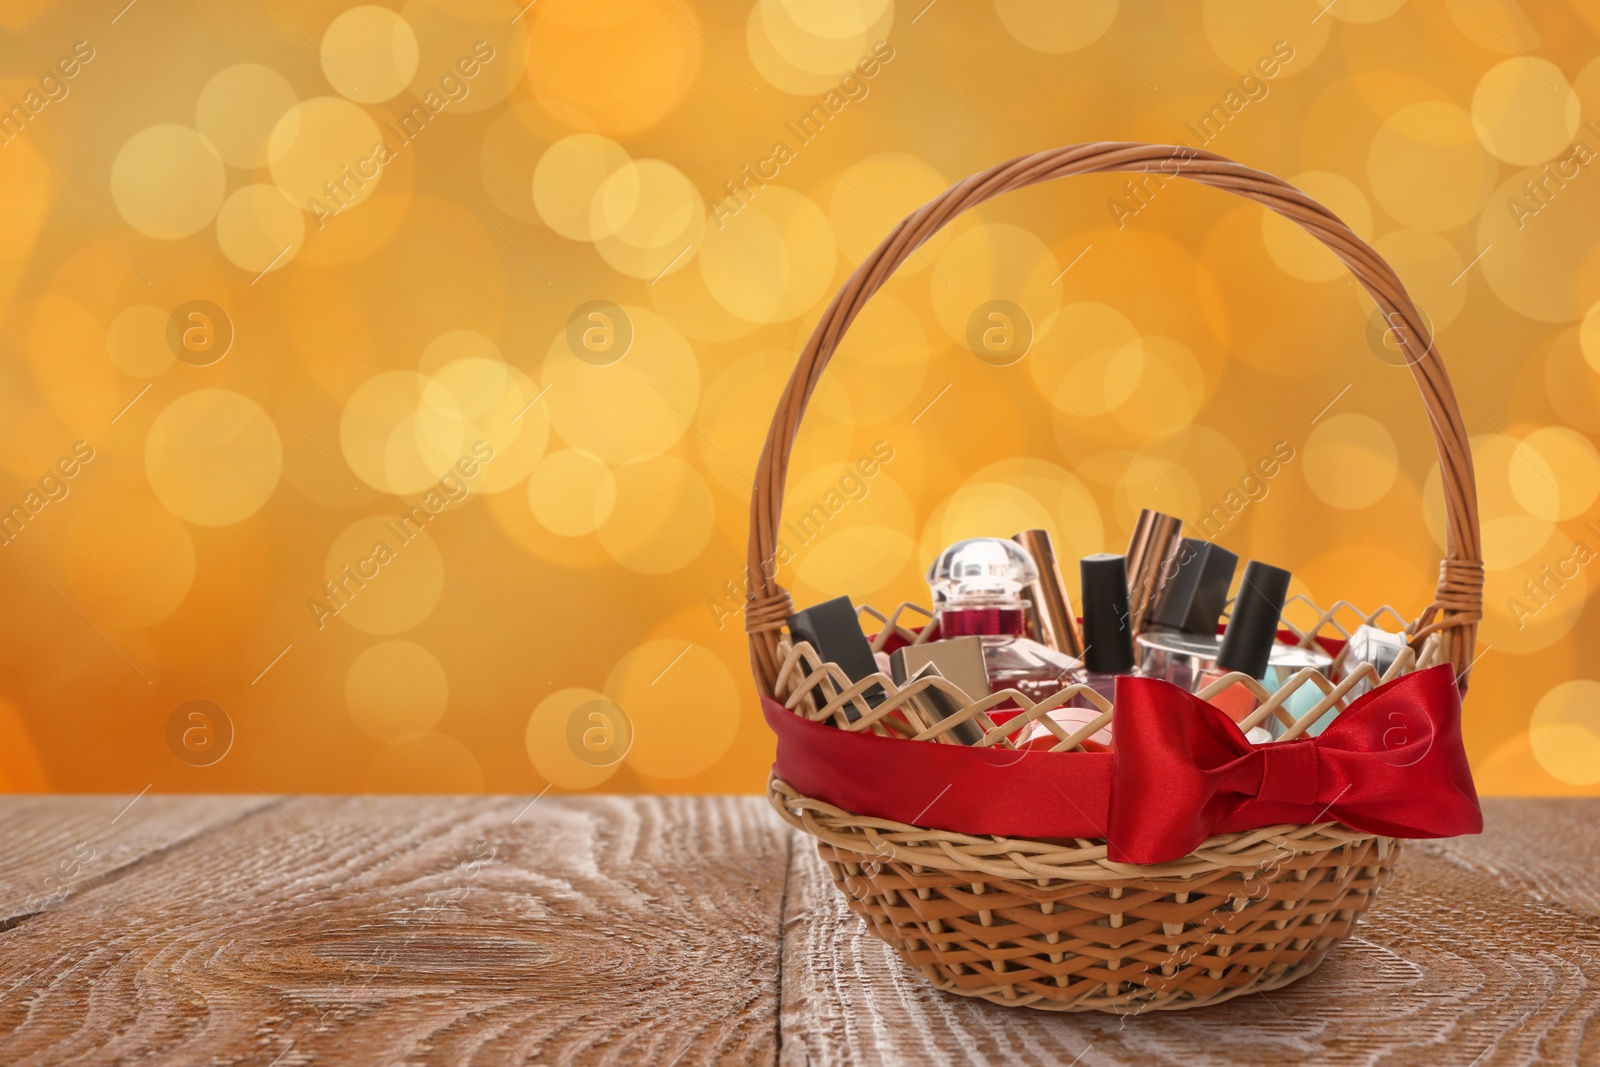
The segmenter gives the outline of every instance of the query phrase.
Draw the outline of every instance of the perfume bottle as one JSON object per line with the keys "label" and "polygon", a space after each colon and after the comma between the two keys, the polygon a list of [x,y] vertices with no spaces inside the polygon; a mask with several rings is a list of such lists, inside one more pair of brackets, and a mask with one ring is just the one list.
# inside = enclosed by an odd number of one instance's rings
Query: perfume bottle
{"label": "perfume bottle", "polygon": [[1023,636],[1025,623],[1025,605],[1021,598],[1022,589],[1039,578],[1033,559],[1015,541],[999,538],[976,538],[959,541],[942,552],[929,570],[928,578],[935,602],[939,605],[938,623],[941,640],[971,636],[981,638],[982,654],[991,692],[1013,689],[1038,702],[1081,680],[1081,661]]}
{"label": "perfume bottle", "polygon": [[1151,612],[1150,624],[1137,638],[1141,674],[1166,680],[1192,692],[1200,675],[1212,667],[1221,643],[1218,626],[1239,559],[1234,553],[1198,538],[1184,538],[1174,558],[1174,568]]}
{"label": "perfume bottle", "polygon": [[[1362,663],[1371,663],[1381,679],[1392,667],[1407,645],[1405,634],[1392,633],[1368,624],[1357,627],[1350,637],[1344,663],[1344,673],[1347,677]],[[1371,681],[1363,680],[1350,689],[1346,699],[1352,700],[1375,687]]]}

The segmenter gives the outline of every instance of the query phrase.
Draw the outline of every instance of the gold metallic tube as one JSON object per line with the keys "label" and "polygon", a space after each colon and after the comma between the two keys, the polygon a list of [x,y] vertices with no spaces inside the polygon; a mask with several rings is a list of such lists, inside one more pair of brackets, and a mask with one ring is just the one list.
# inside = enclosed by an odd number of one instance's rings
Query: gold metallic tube
{"label": "gold metallic tube", "polygon": [[1145,628],[1160,590],[1176,571],[1176,555],[1181,543],[1181,519],[1144,508],[1136,522],[1126,555],[1129,586],[1130,619],[1132,631],[1135,637]]}
{"label": "gold metallic tube", "polygon": [[1035,632],[1032,637],[1042,644],[1078,659],[1083,656],[1083,643],[1076,616],[1066,589],[1049,534],[1040,528],[1017,533],[1012,539],[1027,551],[1037,566],[1040,578],[1023,589],[1023,596],[1031,605]]}

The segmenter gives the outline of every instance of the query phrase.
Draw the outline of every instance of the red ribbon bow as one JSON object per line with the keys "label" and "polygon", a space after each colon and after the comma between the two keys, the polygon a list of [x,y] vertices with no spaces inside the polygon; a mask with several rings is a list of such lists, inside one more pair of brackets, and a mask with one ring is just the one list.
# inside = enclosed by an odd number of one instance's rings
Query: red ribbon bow
{"label": "red ribbon bow", "polygon": [[1112,861],[1151,864],[1179,859],[1213,834],[1287,823],[1338,822],[1354,830],[1404,838],[1440,837],[1482,832],[1482,818],[1460,734],[1460,703],[1451,666],[1441,665],[1407,675],[1362,696],[1335,717],[1320,736],[1254,746],[1222,711],[1166,681],[1132,677],[1117,678],[1107,854]]}

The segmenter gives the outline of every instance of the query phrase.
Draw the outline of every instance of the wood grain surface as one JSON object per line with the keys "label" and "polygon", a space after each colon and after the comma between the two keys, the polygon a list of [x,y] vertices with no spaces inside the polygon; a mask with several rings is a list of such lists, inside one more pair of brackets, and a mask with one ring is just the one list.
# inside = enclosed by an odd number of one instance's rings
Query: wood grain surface
{"label": "wood grain surface", "polygon": [[[1354,937],[1300,984],[1202,1010],[1117,1017],[1013,1010],[933,991],[866,932],[830,883],[811,843],[776,820],[762,798],[356,797],[239,798],[127,798],[0,798],[0,968],[0,1063],[11,1064],[697,1064],[1300,1064],[1600,1064],[1600,843],[1600,801],[1486,801],[1487,831],[1477,838],[1409,843],[1396,878]],[[70,877],[59,866],[86,842],[95,853]]]}

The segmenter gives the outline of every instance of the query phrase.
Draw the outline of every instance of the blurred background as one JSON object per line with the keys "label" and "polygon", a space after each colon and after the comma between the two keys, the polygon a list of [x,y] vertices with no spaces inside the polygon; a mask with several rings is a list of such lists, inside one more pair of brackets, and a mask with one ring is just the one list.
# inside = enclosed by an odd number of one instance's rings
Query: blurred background
{"label": "blurred background", "polygon": [[[1473,438],[1488,574],[1480,652],[1465,710],[1466,743],[1483,793],[1600,793],[1600,619],[1587,606],[1600,525],[1600,10],[1499,0],[1249,2],[777,0],[416,0],[391,6],[8,1],[0,9],[0,643],[0,788],[17,791],[759,791],[773,752],[750,682],[740,607],[752,472],[780,389],[821,310],[853,268],[905,214],[965,175],[1019,153],[1094,139],[1189,144],[1283,176],[1330,207],[1393,264],[1432,323]],[[1175,513],[1234,551],[1293,569],[1297,593],[1415,616],[1430,600],[1443,543],[1442,499],[1431,438],[1415,387],[1373,305],[1329,254],[1257,205],[1158,176],[1116,175],[1036,186],[966,214],[908,261],[859,319],[814,396],[788,478],[790,517],[817,512],[780,577],[801,605],[841,594],[882,607],[926,599],[925,567],[954,538],[1049,527],[1063,557],[1122,548],[1141,506]]]}

